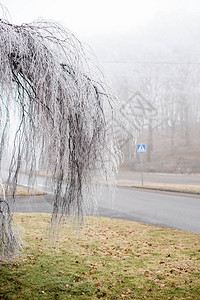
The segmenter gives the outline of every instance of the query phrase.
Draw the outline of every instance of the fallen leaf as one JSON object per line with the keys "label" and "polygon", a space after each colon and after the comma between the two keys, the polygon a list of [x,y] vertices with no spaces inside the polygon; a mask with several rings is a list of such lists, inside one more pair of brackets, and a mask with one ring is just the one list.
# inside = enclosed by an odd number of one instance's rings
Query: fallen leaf
{"label": "fallen leaf", "polygon": [[100,283],[99,282],[95,284],[96,287],[100,286]]}
{"label": "fallen leaf", "polygon": [[86,272],[81,273],[84,275],[88,275],[88,273]]}

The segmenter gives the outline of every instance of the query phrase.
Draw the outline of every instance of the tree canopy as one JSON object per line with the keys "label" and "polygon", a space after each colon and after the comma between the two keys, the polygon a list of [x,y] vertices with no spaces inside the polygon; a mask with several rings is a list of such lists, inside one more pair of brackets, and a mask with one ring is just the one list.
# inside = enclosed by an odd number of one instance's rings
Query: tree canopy
{"label": "tree canopy", "polygon": [[[42,170],[51,175],[54,194],[52,225],[58,222],[62,215],[75,215],[82,216],[86,210],[93,210],[95,206],[95,193],[105,180],[108,184],[118,167],[119,153],[113,132],[113,121],[116,117],[118,103],[114,94],[107,85],[101,72],[86,55],[82,45],[71,32],[56,23],[41,20],[30,24],[14,25],[5,20],[0,19],[0,115],[0,160],[9,170],[4,196],[0,201],[0,239],[2,256],[13,256],[14,252],[20,247],[20,242],[12,225],[12,215],[7,194],[7,187],[12,184],[14,196],[20,170],[26,170],[29,174],[30,179],[34,176],[35,171]],[[11,126],[12,138],[9,129],[9,124],[15,112],[15,127]],[[11,150],[8,156],[8,145]]]}

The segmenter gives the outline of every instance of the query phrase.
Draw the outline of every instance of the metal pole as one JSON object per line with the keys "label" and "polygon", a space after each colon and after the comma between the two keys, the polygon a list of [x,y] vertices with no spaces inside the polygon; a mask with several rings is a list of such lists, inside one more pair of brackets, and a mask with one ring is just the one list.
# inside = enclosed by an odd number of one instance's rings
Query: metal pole
{"label": "metal pole", "polygon": [[143,157],[141,153],[140,158],[140,165],[141,171],[141,175],[142,187],[143,185]]}

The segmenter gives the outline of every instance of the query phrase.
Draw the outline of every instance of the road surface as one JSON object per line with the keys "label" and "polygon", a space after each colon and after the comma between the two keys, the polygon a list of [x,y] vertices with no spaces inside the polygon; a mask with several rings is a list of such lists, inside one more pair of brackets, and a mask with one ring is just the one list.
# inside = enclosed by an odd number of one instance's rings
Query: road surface
{"label": "road surface", "polygon": [[[200,185],[200,174],[180,174],[158,173],[143,173],[144,184],[158,183],[159,184],[171,184],[192,185]],[[129,171],[125,172],[119,172],[117,175],[117,180],[122,181],[120,180],[141,184],[141,173],[131,172],[132,171]],[[35,181],[35,188],[47,192],[52,192],[50,188],[50,178],[42,176],[36,176]],[[18,180],[18,184],[22,184],[24,186],[29,185],[28,180],[28,175],[26,174],[20,173],[19,176]],[[8,176],[8,171],[4,170],[1,171],[2,175],[2,179],[6,180]]]}
{"label": "road surface", "polygon": [[[116,196],[113,202],[112,201],[107,190],[105,190],[101,198],[98,202],[98,215],[108,217],[124,219],[162,226],[170,227],[190,231],[196,233],[200,233],[200,198],[196,198],[191,196],[181,195],[167,194],[129,189],[121,188],[116,191]],[[52,213],[52,198],[49,196],[36,196],[34,197],[20,197],[17,199],[13,209],[19,212],[43,212]]]}
{"label": "road surface", "polygon": [[173,194],[171,193],[167,194],[145,191],[137,191],[139,190],[120,188],[116,193],[115,201],[112,204],[109,200],[108,202],[105,193],[99,204],[99,215],[111,217],[120,218],[157,225],[175,228],[190,231],[196,233],[200,233],[200,198],[196,198],[191,196]]}

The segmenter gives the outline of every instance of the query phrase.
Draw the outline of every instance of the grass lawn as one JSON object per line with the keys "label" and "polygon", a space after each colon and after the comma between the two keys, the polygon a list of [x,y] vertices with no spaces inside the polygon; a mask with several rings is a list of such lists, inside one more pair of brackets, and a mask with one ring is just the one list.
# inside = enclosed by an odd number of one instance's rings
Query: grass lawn
{"label": "grass lawn", "polygon": [[138,188],[143,189],[149,189],[161,191],[175,192],[186,193],[195,194],[200,195],[200,185],[196,185],[172,184],[168,184],[156,183],[146,184],[145,182],[143,186],[137,182],[134,183],[133,181],[129,180],[120,179],[119,181],[118,179],[117,186],[120,187]]}
{"label": "grass lawn", "polygon": [[[35,196],[40,195],[44,195],[45,193],[38,190],[33,189],[20,186],[18,186],[16,187],[15,196],[26,196],[33,195]],[[12,188],[8,188],[8,192],[7,196],[10,196],[10,198],[13,194],[13,192]],[[1,186],[0,189],[0,197],[3,197],[3,192]]]}
{"label": "grass lawn", "polygon": [[132,187],[139,188],[150,189],[163,191],[178,192],[194,194],[200,194],[200,186],[198,185],[189,185],[173,184],[175,185],[169,184],[151,184],[147,185],[145,184],[144,186],[140,185],[130,186]]}
{"label": "grass lawn", "polygon": [[24,251],[18,261],[14,265],[2,263],[0,267],[0,299],[113,299],[191,299],[195,300],[200,299],[200,235],[183,231],[141,224],[134,222],[105,218],[87,218],[85,226],[78,237],[73,235],[70,225],[60,231],[59,250],[55,247],[49,248],[47,245],[46,230],[50,218],[49,214],[16,214],[15,218],[20,225],[20,229],[23,233]]}

